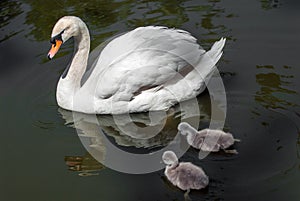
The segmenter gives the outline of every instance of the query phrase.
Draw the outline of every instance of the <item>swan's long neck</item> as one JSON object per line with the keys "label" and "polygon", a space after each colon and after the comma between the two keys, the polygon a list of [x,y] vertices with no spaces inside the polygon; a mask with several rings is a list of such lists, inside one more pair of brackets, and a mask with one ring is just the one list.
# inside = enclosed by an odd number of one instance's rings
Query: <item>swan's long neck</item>
{"label": "swan's long neck", "polygon": [[57,101],[59,106],[65,109],[73,110],[73,100],[74,96],[81,86],[81,80],[86,70],[87,65],[90,46],[90,37],[89,32],[85,24],[83,22],[79,24],[79,34],[76,36],[74,36],[74,51],[73,58],[70,64],[69,69],[67,69],[67,74],[62,76],[59,81],[57,87]]}

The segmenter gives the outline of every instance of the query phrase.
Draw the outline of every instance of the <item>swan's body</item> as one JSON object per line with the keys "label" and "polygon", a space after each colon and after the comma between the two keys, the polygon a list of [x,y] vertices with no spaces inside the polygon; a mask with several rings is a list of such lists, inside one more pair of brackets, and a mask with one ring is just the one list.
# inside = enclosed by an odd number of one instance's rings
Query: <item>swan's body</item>
{"label": "swan's body", "polygon": [[234,139],[233,135],[231,133],[227,133],[221,130],[211,129],[205,129],[198,131],[191,126],[187,123],[183,122],[178,125],[178,129],[182,135],[186,135],[187,140],[188,144],[197,149],[199,149],[206,152],[217,152],[221,150],[223,150],[228,153],[237,153],[237,151],[235,150],[225,150],[234,144],[234,142],[239,141],[238,139]]}
{"label": "swan's body", "polygon": [[163,161],[167,165],[164,172],[169,181],[174,185],[187,192],[185,196],[189,196],[187,195],[191,189],[196,189],[198,190],[204,188],[208,185],[209,181],[209,178],[201,168],[189,162],[183,162],[179,163],[177,157],[174,152],[170,151],[165,151],[162,157]]}
{"label": "swan's body", "polygon": [[[205,89],[205,79],[209,79],[213,71],[215,65],[222,55],[222,51],[226,39],[222,39],[214,44],[210,51],[207,52],[198,45],[195,38],[185,31],[156,26],[140,27],[124,34],[110,41],[98,56],[94,54],[95,59],[91,72],[86,72],[90,46],[90,36],[86,25],[81,19],[71,16],[67,16],[60,19],[53,28],[52,35],[52,42],[54,44],[48,56],[50,59],[54,56],[60,45],[60,41],[64,42],[73,36],[75,48],[74,55],[70,65],[60,79],[57,86],[57,101],[59,106],[65,109],[86,113],[113,114],[131,112],[137,112],[161,110],[166,110],[173,105],[181,101],[187,100],[196,96]],[[82,77],[86,76],[86,81],[82,84]]]}

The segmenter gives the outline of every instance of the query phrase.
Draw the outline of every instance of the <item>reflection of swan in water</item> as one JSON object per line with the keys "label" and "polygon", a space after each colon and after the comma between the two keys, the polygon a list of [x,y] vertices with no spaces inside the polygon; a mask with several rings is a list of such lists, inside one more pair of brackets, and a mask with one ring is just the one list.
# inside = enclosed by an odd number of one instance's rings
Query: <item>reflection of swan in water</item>
{"label": "reflection of swan in water", "polygon": [[[168,117],[172,121],[173,114],[168,115],[161,119],[163,121],[158,123],[162,123],[165,127],[161,130],[156,131],[155,133],[149,132],[152,129],[147,128],[149,139],[144,137],[148,134],[145,132],[142,139],[134,138],[128,135],[121,130],[115,122],[113,116],[107,115],[103,116],[89,115],[81,113],[70,112],[61,109],[59,110],[68,123],[76,128],[79,137],[82,143],[89,153],[98,161],[105,166],[118,171],[135,174],[147,173],[159,170],[165,167],[160,162],[162,152],[169,146],[171,150],[175,149],[180,151],[181,155],[188,149],[188,144],[177,133],[177,125],[180,119],[177,119],[169,125]],[[148,120],[145,117],[146,114],[139,114],[142,118],[138,119],[141,125],[141,122],[151,128],[151,126],[156,127],[158,125],[148,125],[146,124]],[[111,136],[119,146],[112,144],[107,136]],[[150,154],[137,154],[141,151],[146,151],[139,148],[147,148],[146,152]],[[195,119],[191,118],[190,122],[198,123],[199,118],[195,117]],[[127,127],[137,127],[132,121]],[[129,148],[131,152],[124,151],[125,147]],[[121,125],[125,126],[126,125],[125,121]],[[138,120],[136,116],[134,120]],[[73,120],[74,124],[70,124]],[[137,132],[135,136],[139,136]],[[164,124],[166,122],[166,127]],[[132,131],[133,129],[128,129]],[[151,148],[156,148],[155,150]]]}
{"label": "reflection of swan in water", "polygon": [[162,157],[163,161],[166,165],[165,174],[169,181],[174,185],[178,187],[183,190],[188,191],[185,193],[185,197],[188,198],[188,194],[191,189],[196,189],[198,190],[204,188],[208,185],[209,181],[209,178],[201,168],[189,162],[183,162],[179,163],[177,157],[175,153],[171,151],[165,151]]}
{"label": "reflection of swan in water", "polygon": [[[100,138],[99,131],[103,130],[107,136],[113,137],[113,138],[118,145],[127,147],[132,146],[138,148],[148,148],[167,145],[174,138],[177,133],[177,126],[181,119],[190,119],[194,124],[198,126],[199,118],[195,107],[200,107],[202,121],[209,121],[209,105],[202,104],[198,105],[195,101],[192,100],[181,103],[180,107],[177,106],[167,112],[161,112],[139,113],[128,115],[124,114],[118,115],[94,115],[72,112],[59,108],[59,112],[61,113],[67,124],[74,126],[74,123],[79,132],[79,136],[92,136]],[[204,103],[209,97],[208,95],[201,97]]]}
{"label": "reflection of swan in water", "polygon": [[[113,137],[114,141],[120,146],[142,148],[148,148],[167,145],[174,138],[177,133],[176,129],[177,129],[176,125],[179,123],[180,119],[174,119],[172,123],[169,121],[174,117],[174,113],[171,113],[166,116],[156,112],[152,113],[152,118],[156,120],[151,122],[149,118],[148,113],[142,113],[129,116],[132,120],[128,119],[128,116],[118,115],[110,116],[112,115],[105,115],[97,116],[97,122],[93,122],[95,115],[88,115],[80,113],[75,114],[71,112],[61,109],[58,110],[63,116],[67,124],[74,126],[74,122],[79,133],[79,137],[91,137],[91,145],[88,145],[95,148],[98,147],[98,149],[103,148],[102,135],[100,134],[101,130],[108,136]],[[75,115],[80,115],[80,119],[76,120],[72,119],[77,116]],[[177,124],[173,123],[177,122]]]}
{"label": "reflection of swan in water", "polygon": [[[169,150],[175,150],[179,157],[183,155],[189,147],[184,137],[178,134],[177,125],[183,120],[196,127],[199,125],[199,108],[201,108],[201,121],[206,123],[210,121],[209,110],[209,103],[204,105],[194,100],[190,100],[182,103],[166,113],[156,112],[144,113],[125,115],[92,115],[67,111],[59,108],[59,110],[68,125],[75,127],[78,135],[82,143],[89,153],[98,161],[104,165],[115,170],[123,172],[136,174],[153,172],[164,168],[164,165],[160,163],[162,152]],[[206,98],[209,99],[209,95],[200,97],[205,102]],[[150,154],[140,154],[141,152]],[[110,142],[113,141],[118,145]],[[130,152],[123,151],[124,149]]]}
{"label": "reflection of swan in water", "polygon": [[56,98],[59,106],[65,109],[86,113],[101,114],[114,114],[166,110],[177,103],[193,98],[202,93],[205,88],[205,79],[209,79],[215,67],[222,54],[222,50],[225,44],[225,39],[222,39],[214,44],[211,49],[207,52],[197,44],[196,39],[188,32],[181,30],[156,26],[140,27],[113,39],[106,45],[101,53],[92,53],[96,58],[88,77],[85,77],[86,81],[82,84],[81,81],[84,76],[87,67],[90,47],[90,38],[88,28],[80,18],[72,16],[65,16],[58,20],[53,29],[51,37],[52,47],[47,56],[51,59],[56,54],[62,44],[72,37],[74,37],[74,41],[75,49],[73,58],[70,64],[63,74],[58,83]]}
{"label": "reflection of swan in water", "polygon": [[238,142],[241,140],[235,139],[231,133],[225,133],[225,132],[221,130],[211,129],[205,129],[198,131],[191,126],[187,123],[183,122],[178,125],[178,129],[181,134],[186,136],[188,144],[197,149],[199,149],[206,152],[216,152],[220,151],[220,149],[224,150],[226,153],[230,153],[237,154],[237,152],[235,149],[231,150],[225,150],[234,144],[234,142]]}
{"label": "reflection of swan in water", "polygon": [[69,168],[69,170],[77,172],[79,176],[89,176],[98,175],[98,171],[104,168],[104,166],[97,161],[88,153],[87,153],[83,156],[65,156],[65,160],[66,164]]}

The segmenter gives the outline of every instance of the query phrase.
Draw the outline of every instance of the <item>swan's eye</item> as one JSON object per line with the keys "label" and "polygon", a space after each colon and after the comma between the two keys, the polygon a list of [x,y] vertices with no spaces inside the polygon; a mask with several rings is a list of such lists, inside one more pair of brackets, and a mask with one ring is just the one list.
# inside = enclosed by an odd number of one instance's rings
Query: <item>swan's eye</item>
{"label": "swan's eye", "polygon": [[62,39],[62,34],[63,34],[65,30],[64,30],[62,31],[58,34],[50,39],[50,43],[54,44],[55,45],[56,44],[56,40],[64,41]]}
{"label": "swan's eye", "polygon": [[54,38],[53,36],[50,40],[50,43],[55,44],[56,43]]}

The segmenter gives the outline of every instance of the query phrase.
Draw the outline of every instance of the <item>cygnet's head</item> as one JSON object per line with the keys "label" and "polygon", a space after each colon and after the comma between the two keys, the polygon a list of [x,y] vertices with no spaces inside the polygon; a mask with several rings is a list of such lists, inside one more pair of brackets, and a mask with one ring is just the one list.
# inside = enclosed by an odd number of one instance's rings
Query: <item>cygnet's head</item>
{"label": "cygnet's head", "polygon": [[173,151],[165,151],[163,154],[162,159],[165,164],[170,165],[171,165],[178,162],[178,159],[176,155]]}
{"label": "cygnet's head", "polygon": [[185,122],[183,122],[179,124],[178,127],[179,132],[183,135],[195,134],[195,132],[198,132],[196,130],[187,123]]}

